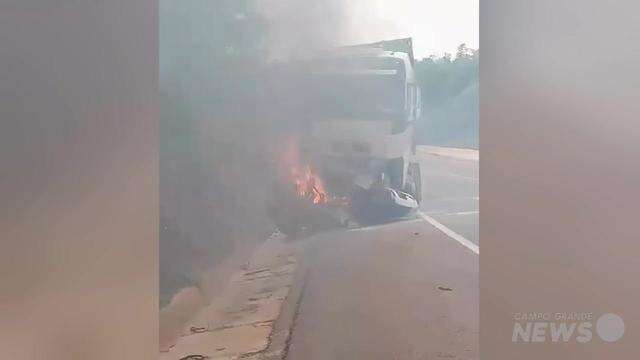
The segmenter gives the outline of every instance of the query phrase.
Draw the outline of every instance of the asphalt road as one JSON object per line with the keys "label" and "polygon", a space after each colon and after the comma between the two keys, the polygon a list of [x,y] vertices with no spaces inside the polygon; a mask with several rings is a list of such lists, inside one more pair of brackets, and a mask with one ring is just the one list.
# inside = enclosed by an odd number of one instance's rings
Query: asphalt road
{"label": "asphalt road", "polygon": [[478,178],[479,168],[479,161],[462,160],[449,157],[426,154],[420,157],[420,162],[423,179],[423,202],[421,206],[421,211],[472,242],[479,246],[479,182]]}
{"label": "asphalt road", "polygon": [[477,252],[478,238],[478,162],[422,153],[420,159],[423,176],[423,204],[420,213],[413,219],[377,226],[320,234],[302,244],[303,260],[308,267],[304,290],[298,306],[287,358],[295,360],[365,359],[369,360],[432,359],[478,359],[478,301],[478,274],[479,256]]}

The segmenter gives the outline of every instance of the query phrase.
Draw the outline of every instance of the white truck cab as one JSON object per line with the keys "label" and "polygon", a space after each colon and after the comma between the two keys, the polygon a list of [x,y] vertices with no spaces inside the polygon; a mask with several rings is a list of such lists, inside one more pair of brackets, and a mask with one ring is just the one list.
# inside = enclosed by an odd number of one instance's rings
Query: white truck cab
{"label": "white truck cab", "polygon": [[405,208],[416,208],[421,199],[420,166],[413,160],[415,152],[415,122],[420,116],[421,109],[420,90],[415,77],[411,38],[340,48],[309,63],[307,88],[309,92],[308,115],[311,120],[304,150],[312,159],[326,185],[332,193],[354,197],[354,202],[364,201],[368,207],[372,206],[368,199],[388,198],[392,204]]}

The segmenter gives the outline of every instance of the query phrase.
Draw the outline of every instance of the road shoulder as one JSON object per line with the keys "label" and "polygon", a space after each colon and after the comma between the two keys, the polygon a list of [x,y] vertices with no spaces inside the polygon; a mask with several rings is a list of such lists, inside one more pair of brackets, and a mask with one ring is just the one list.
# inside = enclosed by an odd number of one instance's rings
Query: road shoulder
{"label": "road shoulder", "polygon": [[160,353],[159,360],[178,360],[186,358],[190,355],[199,355],[209,359],[275,359],[284,352],[288,336],[287,320],[280,316],[281,312],[286,301],[290,301],[290,294],[301,291],[297,288],[291,291],[298,272],[298,263],[296,259],[294,247],[284,241],[284,236],[280,235],[272,237],[256,251],[252,259],[234,274],[228,287],[199,312],[183,329],[176,342]]}

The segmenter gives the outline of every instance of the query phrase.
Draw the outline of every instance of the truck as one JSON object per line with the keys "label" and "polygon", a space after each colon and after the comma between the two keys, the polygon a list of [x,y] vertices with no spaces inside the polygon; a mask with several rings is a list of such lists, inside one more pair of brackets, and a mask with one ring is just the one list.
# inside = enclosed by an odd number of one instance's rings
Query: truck
{"label": "truck", "polygon": [[304,108],[305,126],[299,137],[298,143],[300,155],[313,171],[314,184],[322,181],[323,201],[330,205],[330,199],[342,199],[341,206],[347,208],[348,217],[358,222],[374,222],[404,216],[417,208],[422,200],[422,181],[419,163],[415,161],[416,139],[415,124],[421,115],[421,95],[414,69],[415,62],[411,38],[406,38],[337,48],[325,52],[305,61],[302,67],[305,80],[301,82],[306,97]]}

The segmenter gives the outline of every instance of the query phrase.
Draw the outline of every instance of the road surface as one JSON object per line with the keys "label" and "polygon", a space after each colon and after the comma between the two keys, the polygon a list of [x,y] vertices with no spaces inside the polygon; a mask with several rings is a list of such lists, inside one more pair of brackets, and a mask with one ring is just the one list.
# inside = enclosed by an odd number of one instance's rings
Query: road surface
{"label": "road surface", "polygon": [[298,303],[286,359],[298,360],[363,359],[371,360],[430,359],[478,359],[478,300],[478,244],[478,160],[464,160],[421,152],[420,159],[423,176],[423,205],[420,212],[414,219],[366,228],[336,231],[318,235],[301,244],[303,257],[308,269],[303,292]]}

